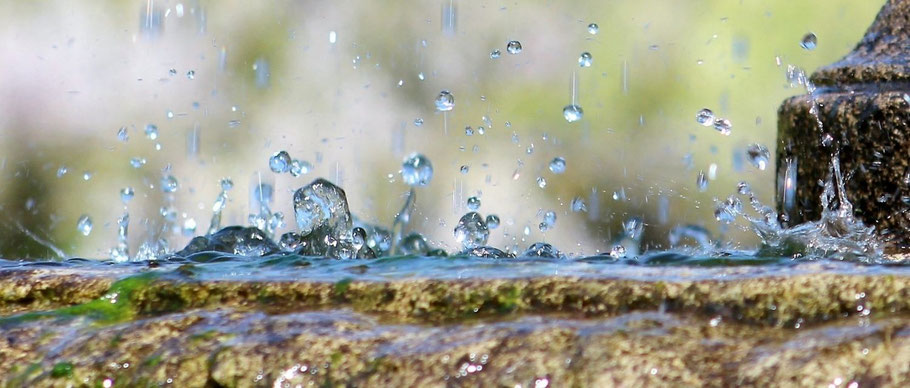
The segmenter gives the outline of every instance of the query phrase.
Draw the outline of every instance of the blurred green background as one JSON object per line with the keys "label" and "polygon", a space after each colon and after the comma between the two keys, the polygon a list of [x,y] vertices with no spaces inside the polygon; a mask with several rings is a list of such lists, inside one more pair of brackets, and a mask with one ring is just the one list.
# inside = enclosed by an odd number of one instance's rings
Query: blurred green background
{"label": "blurred green background", "polygon": [[[656,0],[547,2],[443,1],[112,1],[78,2],[0,2],[0,210],[0,255],[7,258],[54,257],[54,246],[68,256],[105,258],[116,241],[116,220],[126,209],[131,214],[130,249],[134,254],[141,242],[163,238],[176,250],[190,238],[180,229],[196,221],[196,234],[205,233],[222,176],[234,181],[223,223],[245,225],[249,211],[249,186],[257,173],[276,184],[274,209],[285,213],[286,231],[293,229],[292,191],[321,175],[346,188],[352,211],[367,222],[390,225],[408,189],[398,174],[403,157],[417,150],[431,159],[436,173],[430,185],[418,189],[417,214],[411,222],[437,246],[455,250],[452,230],[471,195],[481,196],[481,214],[499,214],[503,225],[491,233],[491,246],[523,248],[535,241],[547,241],[570,253],[606,251],[621,234],[621,221],[637,215],[646,223],[644,243],[651,248],[667,248],[667,233],[674,225],[699,224],[736,248],[755,246],[756,238],[742,227],[721,228],[713,218],[713,201],[734,194],[737,181],[748,180],[764,203],[773,202],[774,167],[761,172],[745,161],[744,149],[753,142],[775,148],[776,109],[785,97],[804,92],[785,81],[788,63],[811,71],[846,54],[861,37],[883,1],[660,1]],[[280,149],[315,166],[310,173],[297,178],[268,171],[268,157]],[[732,135],[725,136],[695,123],[695,112],[706,107],[733,122]],[[573,73],[577,80],[577,102],[586,112],[580,122],[566,123],[561,109],[572,100]],[[433,99],[444,88],[455,94],[456,107],[445,115],[435,111]],[[714,164],[717,172],[704,193],[696,190],[696,174]],[[161,193],[160,180],[167,166],[180,185],[174,194]],[[556,227],[544,233],[536,228],[544,211],[557,212]],[[567,159],[567,172],[555,176],[546,166],[557,155]],[[82,214],[92,217],[94,228],[86,237],[75,227]],[[819,37],[813,52],[799,47],[802,36],[811,31]],[[568,205],[576,195],[586,199],[588,212],[573,213]],[[118,192],[129,185],[137,194],[125,209]],[[505,52],[506,41],[519,39],[524,50],[515,56]],[[593,66],[581,69],[577,58],[585,50],[593,55]],[[159,138],[150,141],[143,132],[150,122],[159,128]],[[148,160],[140,169],[130,166],[131,157]],[[129,141],[118,140],[119,128],[126,127]],[[600,25],[596,36],[587,32],[589,22]],[[197,151],[190,145],[191,133],[198,133]],[[446,24],[448,9],[454,10],[454,24]],[[169,225],[161,210],[176,215]],[[465,125],[475,128],[474,136],[465,136]],[[501,58],[490,58],[493,49],[502,50]]]}

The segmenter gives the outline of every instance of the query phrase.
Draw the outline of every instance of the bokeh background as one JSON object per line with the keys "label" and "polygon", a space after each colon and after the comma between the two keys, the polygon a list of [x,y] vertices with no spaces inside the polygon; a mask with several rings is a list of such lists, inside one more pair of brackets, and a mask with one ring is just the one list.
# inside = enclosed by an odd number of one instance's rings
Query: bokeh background
{"label": "bokeh background", "polygon": [[[666,248],[668,231],[676,225],[700,225],[733,247],[755,246],[756,238],[742,226],[722,227],[713,219],[714,201],[735,193],[736,181],[749,181],[764,203],[774,202],[774,166],[760,172],[745,160],[745,147],[756,142],[774,151],[777,106],[786,97],[805,92],[786,82],[787,64],[810,70],[839,59],[859,40],[883,2],[850,0],[680,1],[644,0],[547,2],[445,1],[308,1],[164,0],[75,2],[59,1],[0,1],[0,257],[45,258],[63,255],[105,259],[116,242],[118,216],[130,212],[130,252],[146,241],[164,238],[177,250],[194,234],[183,227],[198,224],[195,234],[205,234],[223,176],[235,182],[224,216],[224,224],[247,224],[250,185],[260,177],[275,184],[274,210],[285,213],[285,231],[293,230],[292,191],[322,175],[345,188],[353,213],[367,222],[390,226],[408,189],[399,176],[403,157],[419,151],[432,161],[435,173],[430,185],[417,189],[417,205],[411,228],[425,234],[434,246],[455,250],[452,231],[472,194],[482,198],[481,214],[499,214],[503,225],[491,233],[491,246],[523,248],[535,241],[548,241],[567,252],[590,253],[608,250],[621,235],[621,221],[640,216],[646,224],[643,243],[649,249]],[[314,166],[302,177],[269,172],[268,158],[280,149]],[[706,107],[733,122],[732,135],[725,136],[695,123],[695,112]],[[572,101],[572,77],[585,118],[572,124],[563,119],[562,108]],[[456,108],[444,114],[434,110],[434,98],[443,88],[455,94]],[[556,211],[556,226],[544,233],[537,229],[544,211]],[[176,193],[161,193],[163,170],[180,181]],[[546,166],[557,155],[568,161],[565,174],[552,174]],[[819,37],[816,50],[801,49],[800,39],[811,30]],[[77,219],[90,215],[94,227],[87,237],[77,231]],[[697,173],[715,171],[705,193],[696,188]],[[577,195],[585,199],[588,212],[571,212],[570,201]],[[524,50],[515,56],[505,52],[507,40],[520,40]],[[593,55],[593,66],[580,68],[577,57],[585,50]],[[132,186],[136,197],[124,206],[119,192]],[[153,141],[143,133],[148,124],[156,124],[160,135]],[[600,25],[596,36],[586,31],[589,22]],[[133,157],[147,160],[139,169],[130,165]],[[128,141],[118,139],[118,129],[126,128]]]}

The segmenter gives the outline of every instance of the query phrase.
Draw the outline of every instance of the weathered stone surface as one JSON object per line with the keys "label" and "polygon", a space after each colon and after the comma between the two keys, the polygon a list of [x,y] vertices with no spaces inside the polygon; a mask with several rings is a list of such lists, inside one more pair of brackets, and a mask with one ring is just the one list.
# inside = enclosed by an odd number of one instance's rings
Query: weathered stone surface
{"label": "weathered stone surface", "polygon": [[[827,385],[837,378],[862,385],[895,386],[910,380],[910,266],[889,267],[836,263],[708,268],[631,266],[620,264],[585,264],[553,259],[570,276],[395,278],[398,266],[411,267],[414,261],[450,259],[403,259],[365,264],[327,259],[254,263],[216,262],[191,266],[165,262],[151,269],[141,265],[33,267],[0,267],[0,295],[17,295],[0,299],[0,386],[96,386],[108,379],[116,386],[266,386],[311,383],[328,386],[533,386],[536,380],[547,379],[551,386],[692,385],[722,386]],[[298,263],[296,269],[279,269],[286,277],[237,275],[233,268]],[[495,265],[525,268],[520,259]],[[78,293],[63,292],[82,283],[91,285]],[[318,266],[330,264],[342,272],[328,272]]]}
{"label": "weathered stone surface", "polygon": [[[847,198],[853,203],[856,216],[868,225],[874,225],[877,231],[887,241],[886,252],[910,252],[910,137],[907,126],[910,121],[910,82],[910,0],[889,0],[856,48],[840,61],[820,69],[810,77],[819,88],[810,96],[796,96],[785,101],[779,111],[777,156],[778,174],[782,175],[788,160],[795,160],[797,167],[795,207],[789,209],[779,195],[778,209],[789,217],[789,224],[818,219],[822,206],[819,197],[823,189],[818,182],[826,180],[829,174],[830,156],[836,153],[846,176]],[[826,133],[834,140],[829,145],[822,141]],[[778,193],[782,191],[783,180],[778,179]],[[814,106],[818,113],[818,120],[811,112]]]}

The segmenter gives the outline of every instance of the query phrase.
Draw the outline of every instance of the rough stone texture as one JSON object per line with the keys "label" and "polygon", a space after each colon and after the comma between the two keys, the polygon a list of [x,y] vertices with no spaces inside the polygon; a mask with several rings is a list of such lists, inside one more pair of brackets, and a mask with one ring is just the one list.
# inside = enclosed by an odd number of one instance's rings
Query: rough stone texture
{"label": "rough stone texture", "polygon": [[[791,224],[819,218],[821,206],[819,198],[823,188],[818,183],[828,178],[831,153],[838,149],[842,168],[847,178],[847,197],[853,202],[856,214],[865,223],[874,227],[888,242],[886,250],[890,252],[905,252],[910,250],[910,139],[907,126],[910,121],[910,99],[904,99],[910,88],[910,0],[889,0],[856,48],[842,60],[817,71],[810,77],[820,88],[811,96],[796,96],[785,101],[779,111],[777,156],[778,174],[782,174],[787,159],[795,158],[797,162],[796,207],[786,212],[779,195],[778,209],[789,215]],[[821,130],[811,112],[813,98],[817,103],[818,115],[823,125]],[[822,134],[830,134],[835,141],[829,146],[822,146]],[[778,178],[778,193],[782,182]]]}
{"label": "rough stone texture", "polygon": [[[150,271],[139,266],[90,271],[77,268],[0,268],[0,296],[0,302],[0,386],[100,386],[109,378],[114,386],[215,386],[236,387],[308,384],[323,386],[531,386],[543,378],[553,386],[728,386],[829,385],[839,377],[843,387],[854,381],[863,386],[901,386],[910,380],[910,273],[906,267],[831,266],[810,263],[798,266],[715,269],[639,267],[639,279],[567,276],[538,276],[523,278],[417,279],[310,281],[238,279],[199,279],[205,267],[165,266]],[[675,276],[655,281],[648,273],[671,273]],[[65,293],[79,283],[91,285],[78,293]]]}

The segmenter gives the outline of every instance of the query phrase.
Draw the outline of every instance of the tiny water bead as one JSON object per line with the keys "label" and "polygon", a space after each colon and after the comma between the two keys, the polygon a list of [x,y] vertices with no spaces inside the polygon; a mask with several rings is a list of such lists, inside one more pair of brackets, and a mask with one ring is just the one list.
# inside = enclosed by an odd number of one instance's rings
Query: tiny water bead
{"label": "tiny water bead", "polygon": [[454,230],[454,236],[457,242],[461,243],[463,248],[467,250],[485,245],[489,236],[489,230],[487,225],[481,215],[473,211],[462,216]]}
{"label": "tiny water bead", "polygon": [[586,204],[584,199],[580,196],[575,196],[572,200],[570,204],[570,207],[573,212],[586,212],[587,210]]}
{"label": "tiny water bead", "polygon": [[187,79],[191,80],[195,79],[195,71],[193,70],[189,70],[186,74]]}
{"label": "tiny water bead", "polygon": [[626,236],[632,239],[640,239],[644,228],[644,222],[642,218],[638,217],[632,217],[623,222],[623,229]]}
{"label": "tiny water bead", "polygon": [[730,120],[723,118],[716,118],[713,124],[715,129],[723,135],[728,136],[732,133],[732,124]]}
{"label": "tiny water bead", "polygon": [[592,35],[595,35],[599,32],[599,28],[598,24],[594,23],[590,23],[589,25],[588,23],[587,29],[588,33]]}
{"label": "tiny water bead", "polygon": [[291,166],[292,161],[290,156],[287,151],[282,150],[274,154],[269,160],[269,166],[272,172],[277,173],[283,173],[288,172]]}
{"label": "tiny water bead", "polygon": [[161,190],[165,193],[171,193],[176,192],[179,187],[179,184],[176,178],[172,175],[164,175],[161,180]]}
{"label": "tiny water bead", "polygon": [[704,171],[700,170],[696,178],[696,186],[698,190],[698,191],[703,192],[707,190],[708,184],[708,180],[706,175]]}
{"label": "tiny water bead", "polygon": [[565,172],[566,168],[566,160],[562,157],[556,157],[551,161],[549,165],[549,169],[552,173],[557,174],[561,174]]}
{"label": "tiny water bead", "polygon": [[442,90],[438,95],[435,100],[436,110],[443,112],[450,111],[454,108],[455,102],[454,95],[447,90]]}
{"label": "tiny water bead", "polygon": [[421,127],[423,125],[424,121],[422,118],[416,118],[414,121],[414,125],[417,127]]}
{"label": "tiny water bead", "polygon": [[465,174],[469,173],[470,169],[470,167],[466,165],[462,165],[460,168],[460,172],[463,174]]}
{"label": "tiny water bead", "polygon": [[120,193],[121,201],[125,204],[127,203],[134,197],[135,193],[133,188],[131,187],[126,187],[122,189],[121,188]]}
{"label": "tiny water bead", "polygon": [[152,124],[147,124],[145,128],[145,134],[148,139],[152,140],[156,140],[158,137],[158,128],[156,125]]}
{"label": "tiny water bead", "polygon": [[495,49],[491,51],[490,56],[491,59],[496,59],[500,58],[501,54],[501,52],[499,49]]}
{"label": "tiny water bead", "polygon": [[495,229],[499,227],[500,223],[500,218],[496,215],[488,215],[485,220],[487,225],[488,229]]}
{"label": "tiny water bead", "polygon": [[366,242],[367,234],[364,228],[360,227],[355,227],[352,231],[352,243],[355,248],[360,249]]}
{"label": "tiny water bead", "polygon": [[433,168],[430,160],[421,154],[417,153],[413,153],[404,160],[402,166],[401,175],[404,182],[411,186],[425,186],[429,184],[433,176]]}
{"label": "tiny water bead", "polygon": [[56,174],[57,178],[61,178],[62,177],[68,173],[68,168],[65,166],[60,166],[58,169]]}
{"label": "tiny water bead", "polygon": [[478,210],[479,209],[481,205],[481,201],[478,197],[472,196],[467,199],[467,203],[466,204],[468,209],[474,211]]}
{"label": "tiny water bead", "polygon": [[570,123],[578,121],[582,119],[583,115],[583,109],[579,105],[575,104],[569,104],[563,108],[563,115],[566,121]]}
{"label": "tiny water bead", "polygon": [[118,134],[117,132],[118,139],[122,142],[127,142],[129,139],[127,127],[123,126],[118,129]]}
{"label": "tiny water bead", "polygon": [[518,54],[522,51],[522,46],[520,42],[516,40],[512,40],[507,43],[507,52],[513,55]]}
{"label": "tiny water bead", "polygon": [[707,108],[703,108],[696,113],[696,121],[700,124],[704,126],[709,127],[714,125],[715,118],[714,114],[711,110]]}
{"label": "tiny water bead", "polygon": [[139,168],[146,164],[146,162],[147,162],[145,158],[138,157],[134,157],[130,159],[130,165],[134,168]]}
{"label": "tiny water bead", "polygon": [[313,169],[312,165],[307,161],[302,161],[295,159],[291,163],[289,171],[292,176],[297,177],[307,174]]}
{"label": "tiny water bead", "polygon": [[91,232],[93,227],[93,223],[91,217],[85,214],[80,216],[77,222],[77,230],[84,236],[89,236]]}
{"label": "tiny water bead", "polygon": [[810,51],[814,50],[817,46],[817,37],[814,33],[810,32],[804,35],[799,45],[804,49]]}
{"label": "tiny water bead", "polygon": [[546,188],[547,184],[547,182],[545,178],[541,176],[537,178],[537,184],[541,189]]}
{"label": "tiny water bead", "polygon": [[618,244],[613,246],[609,254],[611,257],[616,258],[622,258],[626,257],[626,250],[624,246],[620,244]]}
{"label": "tiny water bead", "polygon": [[468,136],[473,136],[474,132],[473,128],[470,126],[466,126],[465,129],[465,135]]}
{"label": "tiny water bead", "polygon": [[586,68],[591,66],[593,62],[593,60],[592,55],[588,52],[583,52],[579,57],[578,62],[580,67],[582,67]]}
{"label": "tiny water bead", "polygon": [[770,158],[770,153],[767,147],[756,143],[748,146],[746,151],[749,162],[756,168],[763,171],[767,168]]}
{"label": "tiny water bead", "polygon": [[555,225],[557,218],[557,214],[553,211],[546,211],[542,217],[542,221],[538,226],[539,230],[543,232],[552,229]]}
{"label": "tiny water bead", "polygon": [[222,178],[219,182],[220,186],[223,191],[229,191],[233,188],[234,184],[232,180],[229,178]]}

